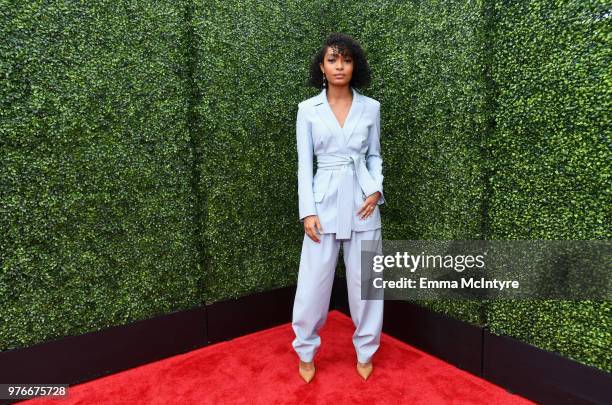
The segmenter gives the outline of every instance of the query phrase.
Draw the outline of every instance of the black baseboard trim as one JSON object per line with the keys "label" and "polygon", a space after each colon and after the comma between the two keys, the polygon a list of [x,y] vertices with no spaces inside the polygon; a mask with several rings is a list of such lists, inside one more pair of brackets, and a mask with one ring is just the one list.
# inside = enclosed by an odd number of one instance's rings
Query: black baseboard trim
{"label": "black baseboard trim", "polygon": [[[85,334],[57,339],[26,347],[0,352],[0,384],[65,384],[74,385],[192,350],[206,344],[206,307],[197,308],[181,311]],[[23,400],[0,399],[0,404],[8,404]]]}
{"label": "black baseboard trim", "polygon": [[[0,383],[61,383],[74,385],[216,343],[290,322],[295,294],[295,285],[181,311],[81,335],[63,338],[23,348],[0,352]],[[384,332],[458,367],[534,401],[544,404],[612,404],[612,374],[574,361],[506,336],[495,336],[485,328],[468,324],[409,302],[397,301],[385,301]],[[350,316],[345,278],[335,277],[329,309],[338,310]],[[22,400],[0,400],[1,405]]]}
{"label": "black baseboard trim", "polygon": [[330,310],[334,309],[344,313],[350,317],[350,311],[348,303],[348,296],[347,283],[345,278],[341,278],[336,276],[333,283],[332,294],[330,302]]}
{"label": "black baseboard trim", "polygon": [[473,374],[481,375],[482,364],[483,328],[463,322],[409,302],[399,301],[385,301],[383,332],[388,334],[409,344]]}
{"label": "black baseboard trim", "polygon": [[485,330],[484,337],[484,349],[483,378],[520,395],[542,404],[559,405],[565,404],[588,405],[596,404],[607,405],[612,404],[612,374],[577,362],[510,337],[494,335],[489,330]]}
{"label": "black baseboard trim", "polygon": [[[0,383],[7,384],[42,383],[53,383],[75,385],[196,349],[218,342],[231,339],[282,324],[290,321],[296,286],[292,286],[246,296],[209,305],[163,315],[77,336],[71,336],[41,343],[32,346],[0,352]],[[10,404],[24,400],[0,399],[0,405]]]}
{"label": "black baseboard trim", "polygon": [[211,304],[207,305],[208,339],[209,344],[231,339],[286,323],[291,321],[293,304],[296,288],[292,286],[277,289]]}

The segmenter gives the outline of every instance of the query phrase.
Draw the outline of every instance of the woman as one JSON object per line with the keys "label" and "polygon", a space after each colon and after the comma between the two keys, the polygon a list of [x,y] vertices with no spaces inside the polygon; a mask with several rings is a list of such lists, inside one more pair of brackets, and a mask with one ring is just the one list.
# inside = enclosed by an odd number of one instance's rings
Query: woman
{"label": "woman", "polygon": [[[380,102],[359,93],[354,88],[368,86],[370,79],[370,70],[362,48],[354,39],[344,34],[335,33],[329,36],[313,60],[310,73],[310,84],[322,90],[319,94],[299,103],[296,124],[298,163],[299,216],[305,230],[293,314],[292,327],[296,335],[292,345],[299,357],[299,373],[306,382],[310,382],[315,374],[314,357],[321,343],[318,332],[325,322],[329,308],[330,296],[341,242],[343,248],[351,316],[356,329],[352,339],[357,355],[356,371],[366,380],[373,370],[372,357],[379,347],[383,316],[383,300],[361,300],[361,240],[381,241],[381,219],[378,205],[384,204],[383,187],[382,159],[380,151]],[[313,157],[317,158],[317,171],[313,178]]]}

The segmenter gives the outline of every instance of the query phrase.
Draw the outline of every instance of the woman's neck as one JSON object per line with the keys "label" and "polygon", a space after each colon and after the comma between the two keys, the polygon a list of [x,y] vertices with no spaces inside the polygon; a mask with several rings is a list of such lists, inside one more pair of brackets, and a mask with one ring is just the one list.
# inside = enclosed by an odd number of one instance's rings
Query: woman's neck
{"label": "woman's neck", "polygon": [[336,86],[331,86],[327,87],[326,92],[327,98],[329,103],[332,104],[349,100],[351,100],[353,95],[350,86],[345,86],[340,87]]}

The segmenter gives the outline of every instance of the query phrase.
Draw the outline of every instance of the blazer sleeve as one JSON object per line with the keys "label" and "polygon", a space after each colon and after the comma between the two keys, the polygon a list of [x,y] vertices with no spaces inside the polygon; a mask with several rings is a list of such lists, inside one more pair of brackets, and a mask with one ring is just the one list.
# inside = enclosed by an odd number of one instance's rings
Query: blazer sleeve
{"label": "blazer sleeve", "polygon": [[380,102],[377,102],[376,112],[376,116],[374,124],[371,128],[368,150],[366,157],[366,163],[368,170],[379,188],[376,190],[381,192],[381,196],[376,205],[381,205],[385,203],[385,200],[383,190],[383,160],[381,155],[380,138],[380,123],[381,119],[380,114]]}
{"label": "blazer sleeve", "polygon": [[298,184],[299,212],[300,222],[304,222],[304,218],[308,216],[317,214],[315,204],[313,190],[313,148],[312,131],[311,126],[306,118],[306,114],[305,107],[300,105],[298,108],[296,123],[296,134],[298,161]]}

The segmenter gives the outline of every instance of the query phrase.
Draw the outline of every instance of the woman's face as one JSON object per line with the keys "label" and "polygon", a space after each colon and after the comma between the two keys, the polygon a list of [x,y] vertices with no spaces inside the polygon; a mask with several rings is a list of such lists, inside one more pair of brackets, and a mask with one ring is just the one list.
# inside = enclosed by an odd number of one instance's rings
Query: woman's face
{"label": "woman's face", "polygon": [[328,85],[341,87],[349,84],[351,80],[353,71],[353,59],[346,51],[347,55],[342,55],[338,53],[336,49],[329,46],[323,59],[323,64],[319,64],[323,73],[328,83]]}

